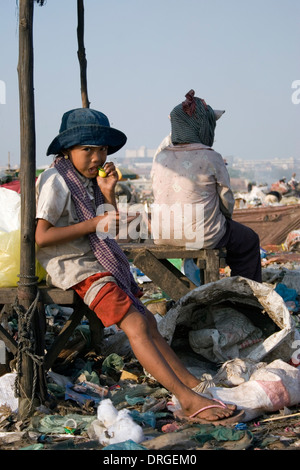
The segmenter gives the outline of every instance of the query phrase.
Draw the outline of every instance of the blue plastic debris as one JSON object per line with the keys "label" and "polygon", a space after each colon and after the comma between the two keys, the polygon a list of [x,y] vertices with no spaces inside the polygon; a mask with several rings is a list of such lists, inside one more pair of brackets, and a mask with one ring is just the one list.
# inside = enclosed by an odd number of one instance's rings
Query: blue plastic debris
{"label": "blue plastic debris", "polygon": [[288,309],[292,311],[297,311],[299,306],[298,295],[297,291],[295,289],[289,288],[284,284],[282,283],[278,283],[275,289],[275,290],[283,299],[285,303],[291,302],[295,305],[288,305]]}

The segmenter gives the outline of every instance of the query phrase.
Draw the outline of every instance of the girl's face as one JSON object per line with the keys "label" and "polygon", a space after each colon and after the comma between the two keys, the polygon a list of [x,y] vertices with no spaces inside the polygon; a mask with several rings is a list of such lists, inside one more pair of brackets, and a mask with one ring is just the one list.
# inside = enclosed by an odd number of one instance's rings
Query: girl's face
{"label": "girl's face", "polygon": [[107,146],[103,146],[93,147],[77,145],[69,149],[68,153],[70,161],[80,174],[88,178],[93,178],[97,176],[99,167],[104,165],[107,157]]}

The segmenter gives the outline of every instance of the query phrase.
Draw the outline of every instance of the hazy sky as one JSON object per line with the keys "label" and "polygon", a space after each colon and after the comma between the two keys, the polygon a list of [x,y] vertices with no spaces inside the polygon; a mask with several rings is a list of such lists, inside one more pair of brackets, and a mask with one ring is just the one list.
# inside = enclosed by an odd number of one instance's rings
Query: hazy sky
{"label": "hazy sky", "polygon": [[[183,101],[186,93],[192,88],[214,108],[227,110],[217,125],[214,148],[225,157],[233,155],[245,159],[300,158],[300,103],[300,31],[300,0],[294,0],[85,0],[85,43],[88,68],[88,89],[91,106],[107,114],[112,125],[126,133],[128,140],[125,148],[136,149],[143,145],[151,149],[155,148],[170,131],[168,116],[173,107]],[[36,118],[37,166],[48,165],[50,157],[46,157],[46,149],[58,132],[63,112],[81,106],[79,67],[77,56],[77,0],[47,0],[43,8],[35,4],[34,21],[34,70]],[[1,41],[0,82],[0,165],[6,165],[9,151],[12,165],[19,164],[19,104],[17,71],[18,55],[18,9],[16,0],[0,0],[0,37]],[[122,149],[114,158],[125,155]],[[293,83],[298,86],[299,92],[291,87]]]}

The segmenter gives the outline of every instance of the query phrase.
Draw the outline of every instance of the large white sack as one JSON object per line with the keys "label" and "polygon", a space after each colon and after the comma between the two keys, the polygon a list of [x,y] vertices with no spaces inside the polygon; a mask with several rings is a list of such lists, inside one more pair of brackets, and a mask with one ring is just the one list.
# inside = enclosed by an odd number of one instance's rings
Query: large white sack
{"label": "large white sack", "polygon": [[254,371],[249,380],[235,387],[220,387],[216,386],[206,389],[205,396],[223,401],[224,403],[237,405],[237,409],[243,409],[245,412],[242,422],[246,422],[255,418],[267,412],[272,412],[280,410],[284,408],[296,405],[300,403],[300,369],[286,363],[279,359],[269,364]]}
{"label": "large white sack", "polygon": [[[166,340],[171,344],[176,327],[182,325],[191,330],[199,329],[199,320],[204,309],[214,305],[219,307],[225,302],[230,301],[232,306],[238,306],[240,310],[244,305],[248,312],[253,308],[253,318],[267,318],[268,322],[274,326],[272,334],[264,331],[261,340],[258,336],[247,348],[233,348],[232,356],[226,356],[221,348],[216,334],[215,342],[219,348],[215,347],[214,351],[220,353],[216,361],[221,362],[238,357],[241,352],[244,358],[248,358],[258,362],[263,360],[267,362],[280,358],[288,363],[299,348],[300,336],[292,317],[280,295],[275,292],[273,288],[265,284],[256,282],[242,277],[237,276],[225,278],[215,282],[199,286],[180,299],[167,313],[158,324],[159,331]],[[215,324],[212,329],[210,323],[202,326],[215,330]]]}

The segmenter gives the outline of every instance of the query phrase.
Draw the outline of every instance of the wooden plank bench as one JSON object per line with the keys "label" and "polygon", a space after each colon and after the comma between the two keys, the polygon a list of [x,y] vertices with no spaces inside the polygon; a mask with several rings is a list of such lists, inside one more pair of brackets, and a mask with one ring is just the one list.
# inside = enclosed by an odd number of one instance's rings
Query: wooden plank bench
{"label": "wooden plank bench", "polygon": [[119,243],[123,251],[129,260],[146,275],[171,298],[176,301],[196,287],[194,283],[191,281],[168,260],[173,259],[187,259],[192,258],[200,269],[201,277],[201,283],[205,284],[210,282],[214,282],[219,279],[220,268],[226,266],[225,257],[227,252],[223,249],[198,249],[188,250],[184,247],[180,247],[165,245],[156,245],[150,241],[143,243]]}
{"label": "wooden plank bench", "polygon": [[[186,276],[171,263],[168,259],[194,259],[197,265],[202,271],[202,283],[214,282],[219,279],[219,268],[225,266],[225,252],[221,250],[187,250],[183,247],[174,247],[149,243],[119,243],[123,251],[129,260],[146,275],[172,299],[176,301],[196,287]],[[68,305],[73,307],[74,311],[56,337],[50,349],[46,352],[44,366],[46,371],[50,368],[64,347],[67,341],[84,316],[88,318],[90,326],[92,345],[96,347],[100,343],[103,336],[103,325],[99,319],[84,303],[75,292],[71,289],[65,291],[61,289],[39,284],[38,286],[42,307],[47,304]],[[0,288],[0,305],[9,308],[14,304],[17,296],[17,286],[8,288]],[[0,324],[0,338],[15,356],[17,352],[18,344]]]}

